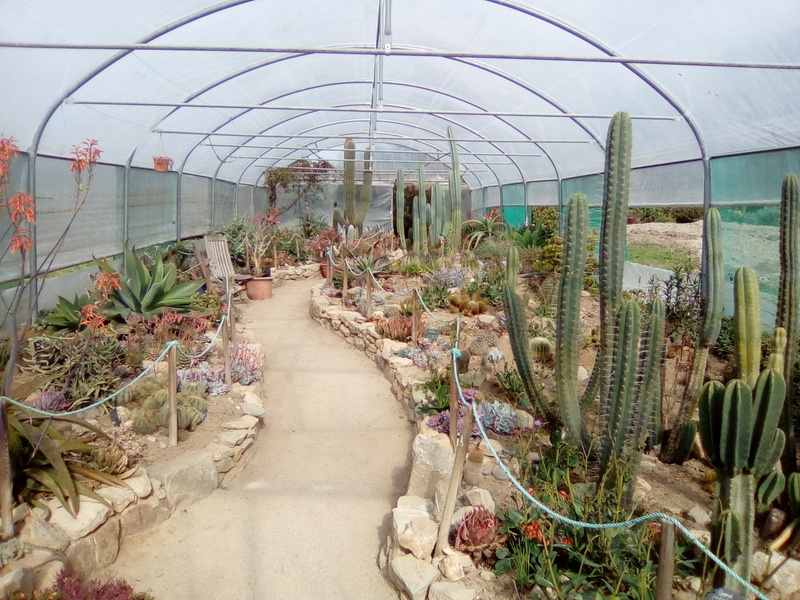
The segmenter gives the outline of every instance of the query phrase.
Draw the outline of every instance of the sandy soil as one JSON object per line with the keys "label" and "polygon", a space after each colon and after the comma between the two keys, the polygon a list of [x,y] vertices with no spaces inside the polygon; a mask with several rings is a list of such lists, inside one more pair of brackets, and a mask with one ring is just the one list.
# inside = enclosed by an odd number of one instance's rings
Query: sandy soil
{"label": "sandy soil", "polygon": [[265,381],[267,416],[246,468],[224,488],[175,515],[159,527],[126,540],[118,561],[107,570],[107,575],[126,578],[137,590],[149,590],[159,600],[215,600],[229,598],[261,600],[350,599],[390,600],[397,594],[382,578],[376,565],[377,552],[388,532],[390,511],[408,483],[412,432],[387,384],[365,356],[313,322],[308,315],[308,292],[315,279],[278,286],[272,300],[253,303],[242,311],[248,337],[263,344],[266,350]]}
{"label": "sandy soil", "polygon": [[648,243],[660,245],[688,252],[699,264],[702,256],[702,242],[703,220],[690,223],[683,224],[673,223],[648,223],[627,225],[627,242]]}

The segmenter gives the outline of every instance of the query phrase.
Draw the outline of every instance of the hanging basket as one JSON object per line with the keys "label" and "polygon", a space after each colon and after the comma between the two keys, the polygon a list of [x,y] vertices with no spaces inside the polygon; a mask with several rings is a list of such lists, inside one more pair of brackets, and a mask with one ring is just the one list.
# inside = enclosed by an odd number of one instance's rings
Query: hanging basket
{"label": "hanging basket", "polygon": [[173,165],[173,161],[171,158],[164,156],[153,156],[154,168],[155,172],[168,172]]}

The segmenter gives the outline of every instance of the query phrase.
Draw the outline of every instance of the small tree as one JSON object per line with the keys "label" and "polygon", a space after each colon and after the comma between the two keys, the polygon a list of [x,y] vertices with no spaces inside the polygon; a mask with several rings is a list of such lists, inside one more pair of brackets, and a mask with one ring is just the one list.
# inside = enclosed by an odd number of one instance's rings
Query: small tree
{"label": "small tree", "polygon": [[331,163],[323,159],[312,161],[305,159],[297,159],[286,167],[278,167],[267,169],[265,177],[265,186],[268,198],[268,209],[277,211],[277,191],[279,187],[289,190],[296,196],[292,203],[278,213],[282,214],[296,206],[302,198],[305,204],[305,215],[306,221],[311,221],[310,199],[319,195],[323,192],[323,184],[330,181],[335,170]]}

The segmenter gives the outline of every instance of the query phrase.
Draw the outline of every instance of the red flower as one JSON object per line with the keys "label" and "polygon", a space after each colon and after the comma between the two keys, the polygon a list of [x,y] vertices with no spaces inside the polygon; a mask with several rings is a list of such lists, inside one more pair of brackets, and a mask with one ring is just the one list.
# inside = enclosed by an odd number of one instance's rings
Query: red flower
{"label": "red flower", "polygon": [[11,221],[16,224],[24,220],[35,224],[35,202],[31,196],[20,191],[9,200],[8,205]]}
{"label": "red flower", "polygon": [[560,490],[559,493],[564,501],[567,502],[569,502],[569,493],[565,490]]}
{"label": "red flower", "polygon": [[570,546],[572,545],[572,541],[568,538],[566,537],[562,537],[561,540],[561,544],[566,546]]}
{"label": "red flower", "polygon": [[105,324],[105,319],[103,316],[94,314],[95,304],[88,304],[81,309],[82,320],[80,322],[81,325],[85,325],[93,331],[102,328]]}
{"label": "red flower", "polygon": [[523,530],[525,534],[528,539],[537,540],[541,541],[543,539],[543,535],[541,529],[541,523],[539,520],[535,520],[530,523],[524,525]]}
{"label": "red flower", "polygon": [[29,236],[29,230],[26,228],[18,227],[12,237],[11,242],[11,248],[12,254],[20,251],[27,252],[32,247],[32,242]]}
{"label": "red flower", "polygon": [[115,272],[110,273],[105,271],[101,271],[99,277],[96,279],[95,284],[96,289],[100,292],[104,299],[108,299],[109,295],[115,290],[120,290],[121,288],[119,273]]}

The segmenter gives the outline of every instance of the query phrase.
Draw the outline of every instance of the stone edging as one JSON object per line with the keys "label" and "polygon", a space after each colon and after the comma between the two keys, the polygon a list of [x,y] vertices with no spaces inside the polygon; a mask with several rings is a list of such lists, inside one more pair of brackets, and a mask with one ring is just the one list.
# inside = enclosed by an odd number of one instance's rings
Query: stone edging
{"label": "stone edging", "polygon": [[[372,359],[391,385],[392,392],[401,404],[408,419],[416,424],[418,432],[412,444],[412,469],[406,494],[398,499],[397,507],[392,510],[392,530],[379,554],[379,565],[383,574],[408,599],[421,600],[474,600],[478,591],[469,584],[479,578],[485,582],[495,579],[494,572],[476,569],[469,555],[447,548],[442,557],[435,559],[431,556],[436,541],[441,515],[438,506],[443,503],[455,459],[448,437],[427,427],[415,408],[426,399],[422,387],[429,377],[427,371],[414,365],[411,360],[394,354],[408,345],[378,336],[374,325],[361,314],[342,306],[339,300],[321,295],[321,284],[312,288],[309,308],[311,317]],[[494,512],[494,503],[488,491],[475,487],[468,491],[458,504],[452,523],[458,525],[472,506],[484,506]],[[483,441],[480,446],[485,456],[480,474],[503,478]]]}
{"label": "stone edging", "polygon": [[24,557],[13,561],[0,570],[0,599],[18,591],[31,595],[32,591],[46,588],[54,584],[57,573],[68,564],[77,575],[85,577],[114,563],[124,538],[153,528],[169,518],[172,513],[207,496],[243,465],[242,457],[253,444],[260,428],[264,412],[261,381],[249,386],[232,385],[230,395],[243,412],[242,417],[222,424],[223,429],[204,450],[189,450],[168,461],[139,468],[134,475],[125,480],[129,488],[105,486],[96,490],[112,507],[86,497],[81,498],[79,514],[73,518],[56,499],[45,501],[52,513],[48,521],[43,510],[22,505],[15,509],[18,537],[26,546],[27,551]]}

